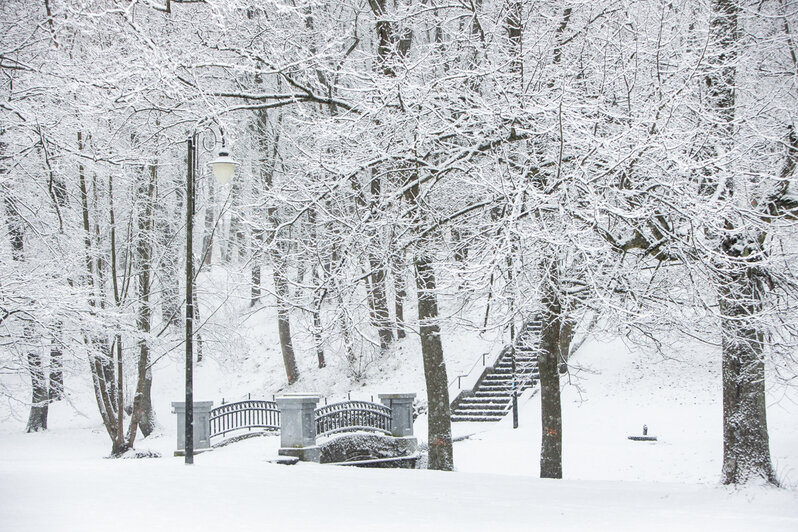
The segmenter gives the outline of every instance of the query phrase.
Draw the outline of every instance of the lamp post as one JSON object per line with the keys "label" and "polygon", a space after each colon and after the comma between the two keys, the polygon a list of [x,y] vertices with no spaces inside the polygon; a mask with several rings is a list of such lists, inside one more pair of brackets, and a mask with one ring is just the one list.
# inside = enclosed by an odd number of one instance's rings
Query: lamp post
{"label": "lamp post", "polygon": [[515,348],[514,343],[511,346],[511,359],[512,381],[512,410],[513,428],[518,429],[518,395],[516,373],[516,365]]}
{"label": "lamp post", "polygon": [[[193,464],[194,447],[193,428],[193,319],[194,315],[193,292],[194,271],[193,266],[193,229],[194,207],[194,183],[197,165],[196,133],[187,139],[186,217],[186,303],[185,326],[186,366],[185,381],[185,464]],[[221,151],[218,157],[209,163],[214,175],[220,184],[226,184],[232,179],[236,163],[226,151]]]}

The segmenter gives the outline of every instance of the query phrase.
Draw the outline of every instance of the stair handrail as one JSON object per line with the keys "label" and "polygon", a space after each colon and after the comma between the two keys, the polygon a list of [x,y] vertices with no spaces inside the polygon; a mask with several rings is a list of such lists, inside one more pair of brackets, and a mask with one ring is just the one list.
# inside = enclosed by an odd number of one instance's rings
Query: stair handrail
{"label": "stair handrail", "polygon": [[470,376],[481,360],[483,368],[487,366],[486,359],[489,354],[486,352],[479,355],[467,373],[456,375],[448,385],[450,389],[456,381],[457,383],[457,388],[458,390],[462,389],[461,382],[461,378]]}

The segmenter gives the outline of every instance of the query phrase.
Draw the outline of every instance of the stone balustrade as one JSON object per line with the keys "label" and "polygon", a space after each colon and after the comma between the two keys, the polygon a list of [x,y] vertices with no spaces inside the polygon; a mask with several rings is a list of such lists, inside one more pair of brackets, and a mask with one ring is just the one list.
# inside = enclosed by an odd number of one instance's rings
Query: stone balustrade
{"label": "stone balustrade", "polygon": [[[316,410],[322,396],[309,393],[295,393],[279,396],[275,399],[280,412],[280,444],[279,455],[305,461],[319,462],[320,451],[317,442],[316,424],[317,416]],[[403,445],[415,452],[416,440],[413,436],[413,402],[416,394],[408,393],[382,394],[378,396],[382,404],[391,411],[390,433],[394,438],[406,440]],[[210,418],[213,405],[212,401],[194,402],[194,442],[195,450],[210,449]],[[181,453],[185,446],[185,402],[173,402],[172,405],[177,416],[177,454]]]}

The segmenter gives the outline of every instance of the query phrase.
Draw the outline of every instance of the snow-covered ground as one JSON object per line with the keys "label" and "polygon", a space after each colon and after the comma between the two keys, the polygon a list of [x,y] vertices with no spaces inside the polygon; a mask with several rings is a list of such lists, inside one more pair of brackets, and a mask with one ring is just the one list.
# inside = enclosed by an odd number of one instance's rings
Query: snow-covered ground
{"label": "snow-covered ground", "polygon": [[[181,459],[109,460],[81,457],[62,459],[30,455],[10,459],[5,445],[0,471],[0,529],[11,531],[87,531],[342,530],[739,530],[795,531],[798,524],[798,498],[795,491],[754,488],[736,490],[705,484],[576,480],[540,480],[530,476],[477,473],[358,469],[306,464],[290,467],[265,463],[264,452],[277,438],[259,438],[199,456],[194,467],[183,466]],[[35,435],[41,442],[74,445],[85,440],[67,434]],[[484,461],[504,452],[498,448]]]}
{"label": "snow-covered ground", "polygon": [[[563,393],[564,437],[564,479],[560,481],[537,479],[540,431],[538,395],[521,399],[520,428],[513,431],[509,417],[497,424],[455,424],[455,436],[469,436],[455,444],[456,472],[354,469],[308,464],[290,467],[271,464],[280,440],[274,436],[255,438],[199,455],[193,468],[173,456],[175,426],[167,403],[180,388],[178,378],[156,396],[162,432],[136,445],[163,453],[160,459],[106,460],[109,441],[91,409],[81,416],[70,405],[56,404],[51,413],[51,431],[38,434],[22,434],[20,423],[8,421],[0,427],[0,531],[54,530],[73,531],[210,530],[637,530],[798,530],[798,394],[773,384],[770,391],[769,420],[773,460],[786,489],[761,487],[731,488],[718,485],[721,452],[720,365],[709,349],[697,349],[672,359],[627,349],[622,342],[592,342],[582,347]],[[631,442],[626,436],[640,433],[644,423],[660,439],[655,443]],[[416,421],[416,435],[425,440],[425,418]],[[160,371],[162,380],[180,367]],[[219,371],[210,364],[199,372]]]}

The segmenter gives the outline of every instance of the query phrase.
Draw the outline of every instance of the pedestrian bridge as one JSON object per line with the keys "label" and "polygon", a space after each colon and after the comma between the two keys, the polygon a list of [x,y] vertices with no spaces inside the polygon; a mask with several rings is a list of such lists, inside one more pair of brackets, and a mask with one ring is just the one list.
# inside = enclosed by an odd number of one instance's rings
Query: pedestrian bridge
{"label": "pedestrian bridge", "polygon": [[[413,435],[413,402],[415,394],[379,394],[380,403],[362,400],[349,400],[317,406],[321,397],[315,394],[286,394],[273,400],[251,399],[227,403],[214,407],[211,401],[193,402],[193,426],[195,452],[227,444],[254,434],[269,432],[279,433],[281,438],[280,455],[298,460],[329,462],[332,456],[345,456],[344,462],[369,464],[375,461],[416,457],[416,441]],[[177,415],[178,455],[185,446],[185,402],[172,402],[174,411]],[[385,452],[376,452],[380,438],[402,439],[399,444],[383,439],[382,449],[400,449],[392,456],[384,456]],[[364,436],[345,440],[341,437],[359,435]],[[322,452],[323,449],[335,449],[335,452]],[[361,443],[369,441],[363,450]],[[342,445],[349,450],[341,451]],[[330,442],[334,439],[339,440],[334,444]]]}

